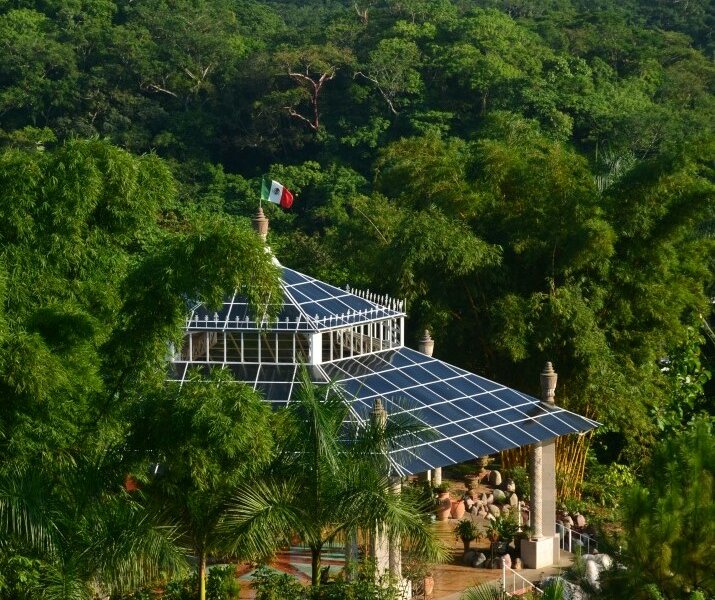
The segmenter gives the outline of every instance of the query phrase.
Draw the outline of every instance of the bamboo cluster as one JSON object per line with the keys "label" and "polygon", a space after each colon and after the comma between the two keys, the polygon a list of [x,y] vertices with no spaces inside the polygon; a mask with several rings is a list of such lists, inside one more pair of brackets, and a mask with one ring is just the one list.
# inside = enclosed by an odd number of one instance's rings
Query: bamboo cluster
{"label": "bamboo cluster", "polygon": [[[562,500],[567,499],[580,499],[582,490],[586,459],[591,437],[591,432],[584,434],[574,434],[558,437],[556,441],[556,465],[557,497]],[[518,466],[528,468],[529,460],[529,446],[501,451],[500,460],[503,470],[509,470]]]}

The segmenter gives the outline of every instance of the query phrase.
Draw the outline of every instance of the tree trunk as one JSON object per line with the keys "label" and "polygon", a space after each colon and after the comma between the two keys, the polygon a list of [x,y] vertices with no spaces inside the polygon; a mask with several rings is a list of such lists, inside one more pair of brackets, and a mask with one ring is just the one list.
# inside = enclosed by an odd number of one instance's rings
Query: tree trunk
{"label": "tree trunk", "polygon": [[206,555],[204,551],[200,551],[198,556],[199,588],[199,600],[206,600]]}
{"label": "tree trunk", "polygon": [[[321,554],[321,547],[311,546],[311,582],[314,587],[320,585]],[[201,600],[206,600],[202,598]]]}

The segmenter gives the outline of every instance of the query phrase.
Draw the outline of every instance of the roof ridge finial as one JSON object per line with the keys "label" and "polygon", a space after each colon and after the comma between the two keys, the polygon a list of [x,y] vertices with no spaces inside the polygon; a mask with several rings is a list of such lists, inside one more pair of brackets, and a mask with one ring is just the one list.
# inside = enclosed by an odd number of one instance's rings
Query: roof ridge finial
{"label": "roof ridge finial", "polygon": [[252,218],[252,222],[254,229],[264,243],[266,240],[269,227],[269,219],[265,216],[261,206],[259,206],[258,210],[254,217]]}

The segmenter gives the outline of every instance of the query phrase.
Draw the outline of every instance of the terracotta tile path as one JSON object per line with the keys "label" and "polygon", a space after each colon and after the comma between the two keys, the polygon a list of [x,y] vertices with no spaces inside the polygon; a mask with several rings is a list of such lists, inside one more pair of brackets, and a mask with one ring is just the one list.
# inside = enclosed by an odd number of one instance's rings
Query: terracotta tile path
{"label": "terracotta tile path", "polygon": [[[433,570],[435,585],[433,600],[458,600],[462,591],[471,586],[491,581],[499,581],[502,571],[490,569],[477,569],[461,564],[463,549],[462,542],[455,539],[452,531],[457,522],[454,518],[447,521],[434,523],[437,534],[448,546],[452,551],[452,559],[445,564],[435,566]],[[277,570],[294,575],[302,582],[310,583],[310,554],[307,550],[295,547],[278,554],[271,566]],[[331,565],[330,573],[333,577],[341,570],[344,563],[344,555],[340,549],[324,552],[322,560],[324,566]],[[242,582],[240,598],[246,600],[254,598],[254,594],[250,587],[250,582],[252,570],[247,566],[239,565],[236,570]],[[559,572],[558,566],[547,569],[537,570],[524,570],[519,573],[531,581],[538,581],[541,577]],[[475,546],[489,556],[488,541],[483,541]],[[570,554],[562,553],[562,567],[568,566],[571,561]]]}

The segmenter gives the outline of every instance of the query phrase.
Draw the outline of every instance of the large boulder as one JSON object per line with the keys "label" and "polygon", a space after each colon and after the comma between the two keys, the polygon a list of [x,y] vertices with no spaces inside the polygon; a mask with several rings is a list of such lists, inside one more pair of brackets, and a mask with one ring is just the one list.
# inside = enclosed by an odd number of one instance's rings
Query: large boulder
{"label": "large boulder", "polygon": [[578,528],[584,528],[586,525],[586,520],[584,516],[579,513],[575,513],[575,523]]}
{"label": "large boulder", "polygon": [[501,485],[502,481],[502,477],[499,471],[494,470],[490,472],[489,477],[489,484],[495,487]]}
{"label": "large boulder", "polygon": [[599,589],[599,579],[601,568],[600,564],[593,555],[587,555],[585,562],[585,578],[594,588]]}
{"label": "large boulder", "polygon": [[498,506],[494,504],[490,504],[488,507],[489,511],[489,513],[495,517],[499,517],[501,514],[501,510]]}
{"label": "large boulder", "polygon": [[506,496],[505,492],[499,489],[495,489],[493,493],[493,497],[495,502],[499,502],[504,501],[506,500]]}
{"label": "large boulder", "polygon": [[515,507],[517,507],[519,502],[518,497],[516,493],[512,493],[509,497],[509,502],[510,506]]}

